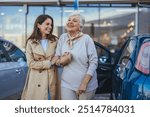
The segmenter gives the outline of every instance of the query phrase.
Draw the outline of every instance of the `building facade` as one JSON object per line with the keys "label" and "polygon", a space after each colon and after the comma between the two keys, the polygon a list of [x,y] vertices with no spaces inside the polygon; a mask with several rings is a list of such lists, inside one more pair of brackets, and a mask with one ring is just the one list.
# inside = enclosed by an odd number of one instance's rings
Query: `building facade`
{"label": "building facade", "polygon": [[[143,0],[145,1],[140,2],[137,0],[79,0],[79,7],[78,9],[83,16],[85,17],[86,21],[85,27],[83,32],[89,34],[94,40],[104,44],[109,39],[108,43],[111,45],[119,46],[119,44],[123,43],[126,38],[133,35],[143,33],[150,33],[150,19],[149,21],[150,13],[150,8],[149,1]],[[38,15],[42,14],[46,14],[51,15],[54,19],[54,34],[59,37],[62,33],[66,32],[64,28],[67,18],[70,13],[74,11],[74,5],[73,0],[29,0],[15,0],[4,0],[0,2],[0,35],[6,39],[10,40],[23,50],[24,50],[25,46],[25,42],[26,40],[32,32],[34,22]]]}

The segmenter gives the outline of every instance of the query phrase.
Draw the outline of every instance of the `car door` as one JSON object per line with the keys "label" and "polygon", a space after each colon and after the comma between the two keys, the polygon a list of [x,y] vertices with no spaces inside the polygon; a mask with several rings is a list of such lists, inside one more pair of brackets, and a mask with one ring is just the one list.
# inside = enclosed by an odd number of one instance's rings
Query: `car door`
{"label": "car door", "polygon": [[17,65],[13,62],[11,60],[6,52],[6,51],[2,45],[1,41],[0,44],[0,99],[4,99],[16,97],[17,96],[16,92],[17,80],[17,75],[15,70],[17,69]]}
{"label": "car door", "polygon": [[118,91],[118,99],[137,100],[145,99],[149,99],[149,81],[150,83],[149,76],[149,55],[150,44],[149,41],[149,36],[145,35],[141,36],[137,36],[132,38],[127,42],[129,42],[123,52],[118,63],[118,64],[120,68],[118,75],[119,77],[122,81],[120,88],[122,90]]}
{"label": "car door", "polygon": [[134,60],[136,55],[135,55],[137,50],[136,47],[137,40],[135,39],[128,39],[125,44],[123,48],[122,49],[121,54],[117,62],[118,62],[115,67],[114,72],[114,76],[115,84],[116,84],[113,88],[115,89],[113,89],[115,93],[114,99],[124,99],[129,95],[124,95],[125,93],[123,93],[121,92],[125,92],[127,93],[125,94],[130,94],[131,92],[131,91],[127,89],[131,86],[128,83],[128,81],[130,77],[133,72],[134,64],[135,64],[135,60]]}
{"label": "car door", "polygon": [[13,64],[14,68],[14,70],[16,78],[16,84],[15,88],[14,88],[17,94],[16,99],[20,98],[20,96],[22,92],[26,78],[27,72],[27,66],[25,54],[18,48],[16,46],[9,42],[4,42],[3,40],[3,45],[7,52],[9,56],[12,61],[11,64]]}
{"label": "car door", "polygon": [[98,87],[96,91],[96,94],[109,93],[113,92],[112,91],[112,74],[113,64],[112,53],[106,48],[100,44],[96,42],[95,41],[95,46],[97,51],[98,57],[98,62],[97,75],[98,83]]}

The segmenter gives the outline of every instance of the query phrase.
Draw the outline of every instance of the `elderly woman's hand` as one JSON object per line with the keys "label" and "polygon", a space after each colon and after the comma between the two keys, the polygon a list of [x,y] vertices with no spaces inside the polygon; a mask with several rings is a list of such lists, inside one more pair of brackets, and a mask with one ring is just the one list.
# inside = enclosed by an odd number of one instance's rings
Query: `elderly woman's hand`
{"label": "elderly woman's hand", "polygon": [[78,90],[77,92],[76,90],[76,93],[78,96],[82,94],[83,92],[84,94],[86,90],[89,82],[91,80],[92,76],[88,74],[86,74]]}
{"label": "elderly woman's hand", "polygon": [[59,60],[60,64],[60,65],[64,66],[70,64],[72,59],[72,54],[69,52],[65,52],[60,58],[60,62]]}

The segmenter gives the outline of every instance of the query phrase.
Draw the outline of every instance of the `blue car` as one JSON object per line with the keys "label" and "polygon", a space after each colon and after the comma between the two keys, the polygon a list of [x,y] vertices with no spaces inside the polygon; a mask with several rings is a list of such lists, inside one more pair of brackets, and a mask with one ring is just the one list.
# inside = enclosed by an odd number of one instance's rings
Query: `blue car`
{"label": "blue car", "polygon": [[150,98],[150,34],[143,34],[141,35],[133,36],[126,41],[121,51],[120,55],[118,55],[118,59],[115,67],[113,79],[113,88],[114,99],[127,100],[149,100]]}
{"label": "blue car", "polygon": [[0,36],[0,97],[1,101],[3,99],[20,99],[21,94],[23,89],[26,77],[27,71],[27,66],[25,54],[17,47],[12,43],[3,39]]}

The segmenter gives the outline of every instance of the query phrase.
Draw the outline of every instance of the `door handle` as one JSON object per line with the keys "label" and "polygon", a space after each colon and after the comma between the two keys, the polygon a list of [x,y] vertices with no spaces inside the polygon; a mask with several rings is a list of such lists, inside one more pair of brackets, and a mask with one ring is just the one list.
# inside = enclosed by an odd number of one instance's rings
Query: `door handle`
{"label": "door handle", "polygon": [[16,73],[20,74],[21,70],[22,69],[16,69]]}

